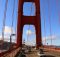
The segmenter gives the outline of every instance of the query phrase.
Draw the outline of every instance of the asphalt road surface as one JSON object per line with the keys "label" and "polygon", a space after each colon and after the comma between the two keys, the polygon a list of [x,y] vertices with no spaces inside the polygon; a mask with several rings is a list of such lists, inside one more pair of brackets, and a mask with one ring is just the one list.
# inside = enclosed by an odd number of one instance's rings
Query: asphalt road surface
{"label": "asphalt road surface", "polygon": [[[45,50],[43,50],[43,53],[45,54],[39,54],[40,51],[35,49],[31,49],[31,52],[27,52],[25,53],[26,57],[60,57],[60,53],[58,52],[51,51]],[[19,56],[16,57],[20,57],[20,55],[18,54]]]}

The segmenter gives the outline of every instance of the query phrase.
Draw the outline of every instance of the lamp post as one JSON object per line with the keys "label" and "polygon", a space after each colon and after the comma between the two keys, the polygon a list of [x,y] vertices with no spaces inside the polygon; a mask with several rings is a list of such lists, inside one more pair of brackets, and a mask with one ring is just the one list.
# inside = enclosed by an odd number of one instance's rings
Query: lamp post
{"label": "lamp post", "polygon": [[12,46],[12,36],[15,36],[17,34],[11,34],[10,37],[10,49]]}

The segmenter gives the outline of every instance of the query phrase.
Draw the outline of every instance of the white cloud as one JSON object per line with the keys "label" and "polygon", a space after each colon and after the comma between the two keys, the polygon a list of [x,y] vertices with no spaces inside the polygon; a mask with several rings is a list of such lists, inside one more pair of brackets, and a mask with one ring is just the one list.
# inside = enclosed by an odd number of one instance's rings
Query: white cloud
{"label": "white cloud", "polygon": [[5,26],[4,33],[9,34],[10,34],[15,31],[12,30],[14,29],[8,26]]}
{"label": "white cloud", "polygon": [[25,44],[31,46],[35,46],[36,42],[35,44],[33,41],[26,41]]}
{"label": "white cloud", "polygon": [[54,35],[50,36],[44,37],[43,36],[42,41],[48,40],[52,40],[50,39],[54,40],[58,38],[58,36]]}
{"label": "white cloud", "polygon": [[[13,30],[13,33],[15,33],[14,29],[8,26],[5,26],[4,33],[4,41],[6,41],[10,42],[10,36]],[[12,42],[16,42],[16,37],[14,37],[16,36],[12,37]],[[2,33],[0,36],[0,40],[2,40]]]}

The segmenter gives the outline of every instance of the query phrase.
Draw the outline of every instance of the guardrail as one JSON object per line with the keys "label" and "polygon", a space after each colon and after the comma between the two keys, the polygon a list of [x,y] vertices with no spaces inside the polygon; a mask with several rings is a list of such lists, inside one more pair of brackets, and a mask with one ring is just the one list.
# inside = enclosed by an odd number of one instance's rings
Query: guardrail
{"label": "guardrail", "polygon": [[5,55],[1,55],[1,57],[15,57],[15,55],[19,52],[20,48],[21,47],[17,48],[16,48],[13,50],[5,52],[5,54],[3,53]]}
{"label": "guardrail", "polygon": [[43,48],[51,51],[55,51],[60,52],[60,48],[52,46],[44,46]]}

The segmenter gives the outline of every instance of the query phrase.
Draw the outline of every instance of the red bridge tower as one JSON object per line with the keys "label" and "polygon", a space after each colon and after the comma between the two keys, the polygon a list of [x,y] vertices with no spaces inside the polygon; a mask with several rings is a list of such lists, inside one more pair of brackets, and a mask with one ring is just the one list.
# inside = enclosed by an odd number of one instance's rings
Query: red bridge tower
{"label": "red bridge tower", "polygon": [[[41,34],[41,24],[40,11],[40,0],[19,0],[18,11],[18,18],[17,31],[17,46],[20,47],[18,46],[22,47],[22,37],[23,27],[25,24],[29,24],[30,25],[31,24],[35,26],[36,32],[36,46],[37,48],[41,46],[42,45]],[[24,2],[30,2],[35,3],[36,11],[36,12],[35,16],[24,16],[23,13],[23,6]]]}

